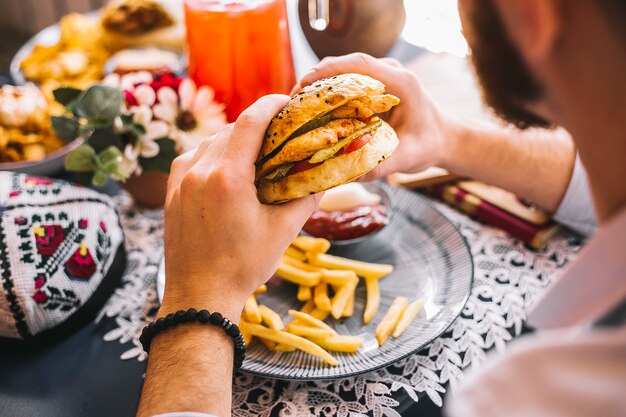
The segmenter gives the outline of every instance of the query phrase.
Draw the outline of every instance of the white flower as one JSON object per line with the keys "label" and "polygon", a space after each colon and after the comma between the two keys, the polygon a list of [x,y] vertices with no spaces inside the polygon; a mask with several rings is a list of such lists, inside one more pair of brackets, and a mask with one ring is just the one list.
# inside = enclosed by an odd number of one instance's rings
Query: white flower
{"label": "white flower", "polygon": [[153,113],[151,108],[147,105],[143,104],[138,106],[131,107],[130,111],[133,115],[133,122],[142,126],[147,127],[152,121],[153,117]]}
{"label": "white flower", "polygon": [[135,90],[135,86],[143,84],[149,84],[153,81],[153,77],[151,73],[147,71],[140,71],[136,72],[132,72],[121,76],[115,72],[107,75],[101,83],[103,85],[116,88],[122,91],[126,90],[133,91]]}
{"label": "white flower", "polygon": [[124,150],[123,158],[120,164],[120,171],[127,177],[134,175],[139,175],[143,172],[138,158],[155,158],[159,153],[160,149],[156,140],[161,138],[168,137],[170,127],[166,122],[157,120],[149,123],[146,127],[146,133],[138,138],[135,144],[127,144]]}
{"label": "white flower", "polygon": [[142,171],[141,167],[138,161],[139,154],[135,149],[132,144],[127,144],[124,150],[123,157],[119,167],[120,172],[127,178],[131,177],[133,175],[140,175]]}
{"label": "white flower", "polygon": [[167,122],[171,125],[170,137],[178,141],[178,146],[181,153],[198,146],[201,141],[207,138],[226,124],[226,118],[224,112],[224,106],[215,102],[213,90],[209,87],[203,86],[198,89],[192,79],[184,79],[179,86],[178,95],[171,87],[163,87],[157,92],[158,103],[153,108],[154,117]]}
{"label": "white flower", "polygon": [[139,106],[148,106],[150,107],[154,105],[156,100],[156,94],[152,87],[146,84],[141,84],[136,87],[132,93],[136,100]]}

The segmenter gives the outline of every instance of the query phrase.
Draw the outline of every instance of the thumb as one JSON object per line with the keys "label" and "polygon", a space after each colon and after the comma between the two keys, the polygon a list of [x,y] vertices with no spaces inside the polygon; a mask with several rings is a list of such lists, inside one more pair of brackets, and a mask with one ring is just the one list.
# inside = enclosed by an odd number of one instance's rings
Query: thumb
{"label": "thumb", "polygon": [[286,203],[272,207],[272,215],[279,229],[287,231],[294,236],[299,232],[304,224],[318,206],[320,200],[324,193],[322,192],[309,196],[290,201]]}

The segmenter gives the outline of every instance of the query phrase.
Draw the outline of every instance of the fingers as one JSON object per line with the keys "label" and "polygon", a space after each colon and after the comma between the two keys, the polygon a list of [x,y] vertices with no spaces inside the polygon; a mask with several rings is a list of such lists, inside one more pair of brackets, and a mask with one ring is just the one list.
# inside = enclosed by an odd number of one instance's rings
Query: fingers
{"label": "fingers", "polygon": [[231,123],[223,128],[209,140],[209,146],[208,146],[198,151],[193,160],[192,165],[189,169],[200,174],[208,174],[219,162],[232,135],[234,128],[234,124]]}
{"label": "fingers", "polygon": [[388,57],[383,57],[385,58],[380,58],[379,60],[391,66],[393,66],[397,68],[403,68],[403,66],[397,59]]}
{"label": "fingers", "polygon": [[319,79],[342,73],[358,73],[371,76],[381,81],[389,87],[398,85],[397,79],[399,71],[403,71],[403,67],[397,60],[389,58],[377,59],[369,55],[361,53],[355,53],[337,57],[329,57],[325,58],[310,72],[303,77],[300,82],[300,86],[305,86]]}
{"label": "fingers", "polygon": [[285,95],[269,95],[261,98],[245,110],[236,121],[229,141],[224,152],[225,162],[235,165],[238,170],[248,169],[252,172],[263,140],[263,136],[271,120],[289,101],[289,97]]}
{"label": "fingers", "polygon": [[277,230],[284,230],[288,231],[295,236],[299,232],[303,225],[317,207],[324,192],[313,195],[290,201],[281,205],[271,206],[272,214],[277,225]]}
{"label": "fingers", "polygon": [[221,153],[233,128],[233,124],[229,124],[221,129],[219,132],[201,142],[198,147],[178,156],[172,163],[168,180],[168,188],[165,202],[169,202],[175,191],[179,186],[181,181],[185,174],[189,172],[202,158],[206,158],[208,150],[211,149],[211,154]]}
{"label": "fingers", "polygon": [[298,81],[292,88],[289,94],[291,96],[293,96],[302,89],[302,85]]}

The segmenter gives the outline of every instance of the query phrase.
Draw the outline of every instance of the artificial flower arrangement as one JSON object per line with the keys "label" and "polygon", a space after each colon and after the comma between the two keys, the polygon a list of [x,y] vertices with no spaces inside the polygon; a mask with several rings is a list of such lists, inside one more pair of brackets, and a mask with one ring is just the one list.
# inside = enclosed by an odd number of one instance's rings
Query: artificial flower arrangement
{"label": "artificial flower arrangement", "polygon": [[54,90],[54,98],[65,107],[65,113],[61,116],[52,117],[52,125],[58,137],[68,141],[80,137],[85,142],[67,155],[65,166],[68,171],[91,173],[92,185],[102,186],[111,178],[122,182],[148,171],[168,173],[172,162],[177,155],[195,147],[227,123],[223,105],[215,102],[213,90],[205,86],[198,88],[191,79],[168,74],[154,76],[148,72],[142,71],[121,75],[114,73],[106,77],[101,84],[92,86],[84,90],[65,87]]}

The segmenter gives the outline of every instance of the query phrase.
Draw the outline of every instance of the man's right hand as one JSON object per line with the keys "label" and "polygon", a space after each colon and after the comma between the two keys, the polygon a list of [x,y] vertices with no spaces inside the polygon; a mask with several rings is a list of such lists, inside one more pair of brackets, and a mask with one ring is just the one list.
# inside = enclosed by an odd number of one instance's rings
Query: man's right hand
{"label": "man's right hand", "polygon": [[448,136],[445,132],[450,124],[448,116],[442,113],[425,91],[416,76],[397,61],[390,58],[377,59],[362,53],[354,53],[345,56],[324,58],[313,70],[304,76],[293,92],[320,79],[343,73],[358,73],[370,76],[385,84],[387,92],[400,98],[400,104],[392,109],[388,120],[399,136],[400,144],[393,156],[361,178],[368,181],[397,172],[416,172],[441,163],[445,151],[444,140]]}

